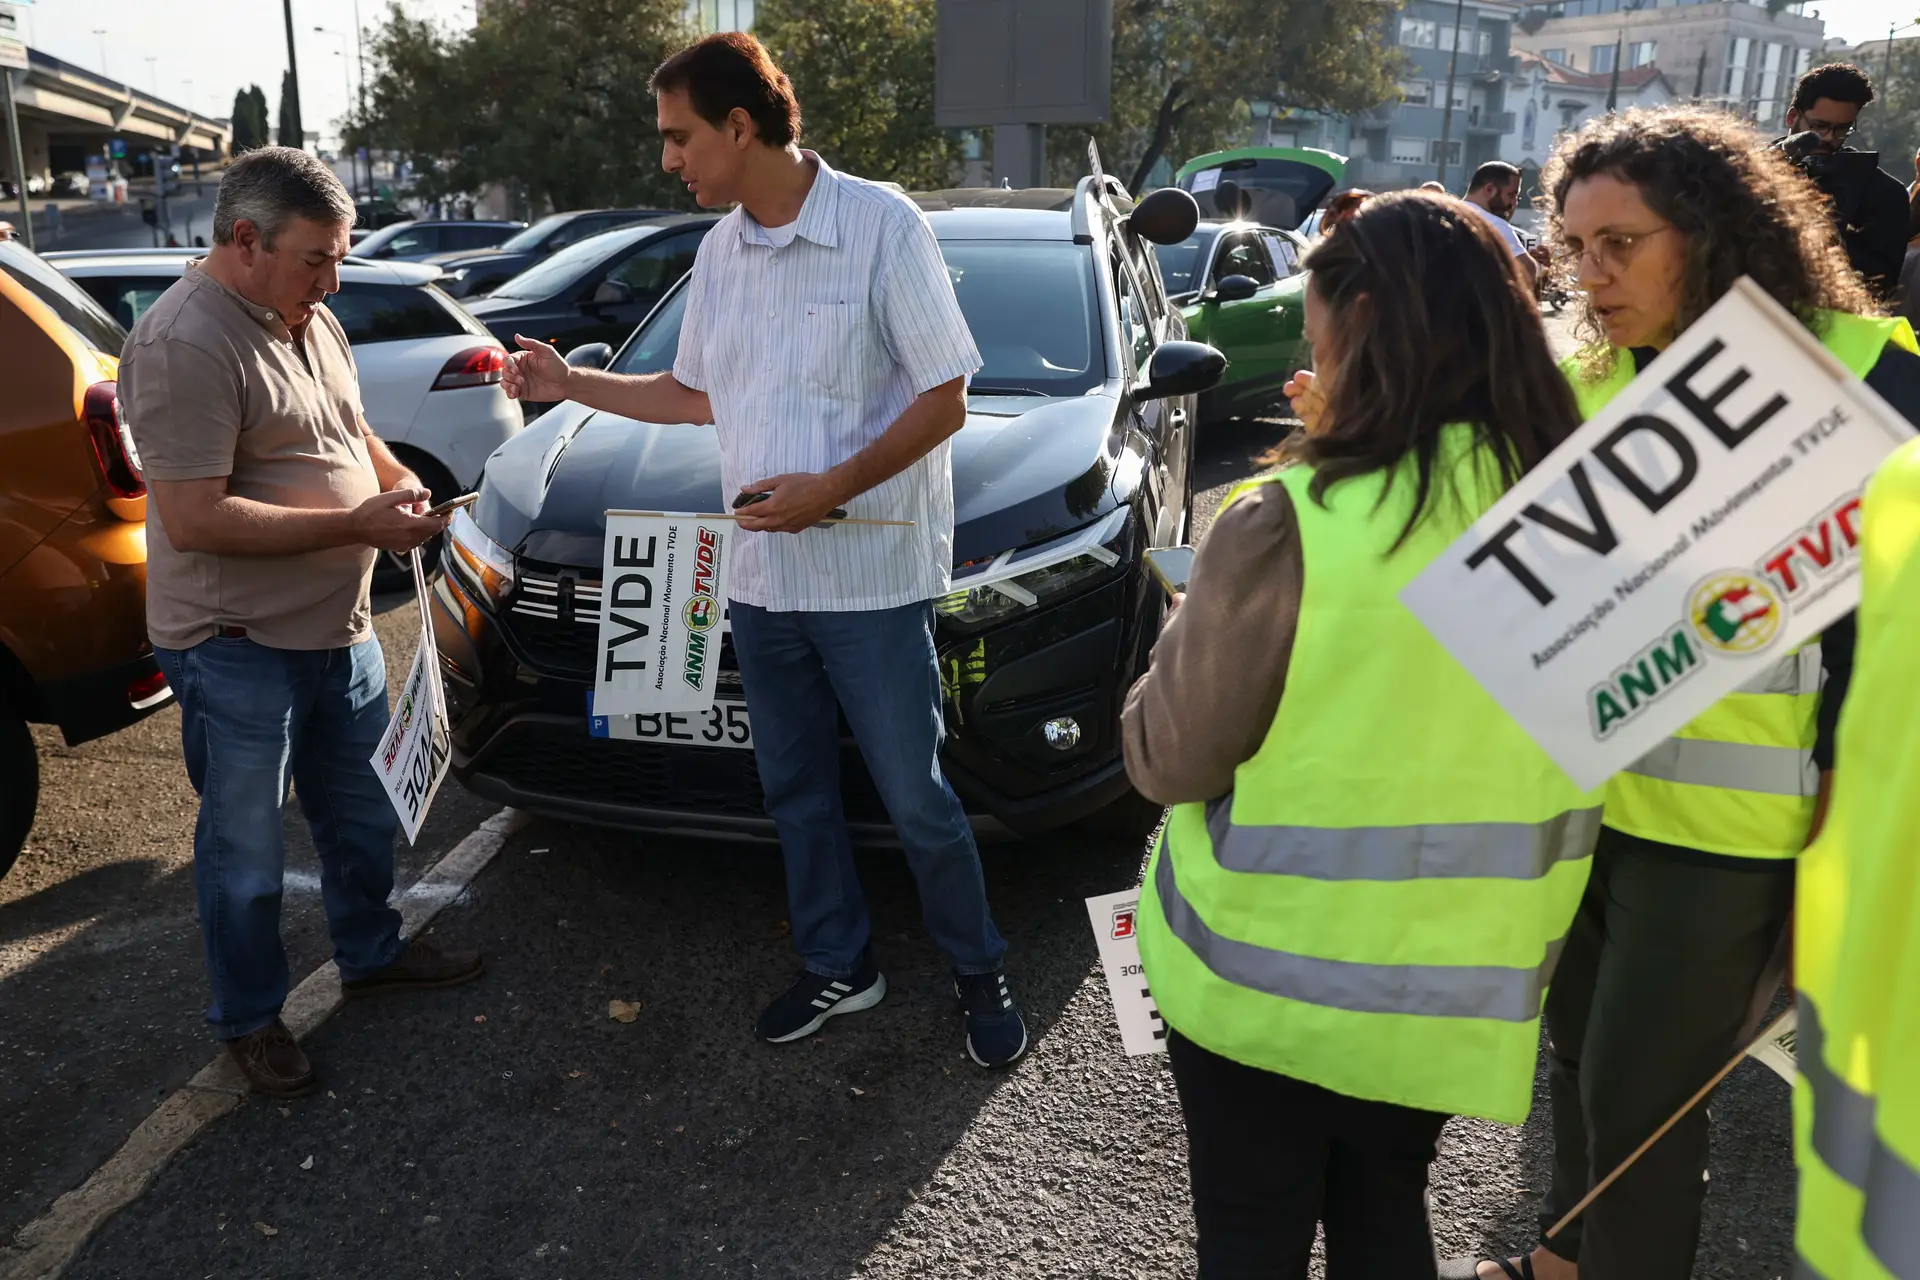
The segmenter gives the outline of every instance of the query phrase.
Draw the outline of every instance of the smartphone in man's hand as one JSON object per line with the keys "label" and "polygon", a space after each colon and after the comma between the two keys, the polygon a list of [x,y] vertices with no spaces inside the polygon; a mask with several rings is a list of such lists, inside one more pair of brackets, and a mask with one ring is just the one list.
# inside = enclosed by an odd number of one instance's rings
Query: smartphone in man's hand
{"label": "smartphone in man's hand", "polygon": [[1145,553],[1145,560],[1150,573],[1170,596],[1186,590],[1196,552],[1193,546],[1182,545],[1165,548],[1150,548]]}
{"label": "smartphone in man's hand", "polygon": [[477,501],[479,495],[475,493],[469,493],[451,499],[446,502],[433,506],[424,514],[428,517],[442,517],[449,516],[455,511],[468,506]]}

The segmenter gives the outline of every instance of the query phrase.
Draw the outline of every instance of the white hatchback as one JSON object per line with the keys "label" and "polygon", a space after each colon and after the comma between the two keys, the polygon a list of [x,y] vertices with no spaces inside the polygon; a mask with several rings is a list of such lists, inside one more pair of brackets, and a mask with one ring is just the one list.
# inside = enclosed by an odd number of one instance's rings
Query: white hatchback
{"label": "white hatchback", "polygon": [[[523,412],[500,388],[506,352],[483,325],[433,283],[441,274],[437,267],[403,262],[373,262],[350,258],[340,268],[340,290],[326,301],[350,339],[360,380],[364,412],[372,428],[442,501],[477,487],[488,456],[523,427]],[[130,329],[141,313],[183,274],[186,263],[201,254],[192,250],[55,251],[44,256]],[[384,556],[375,580],[383,591],[406,585],[405,559]]]}

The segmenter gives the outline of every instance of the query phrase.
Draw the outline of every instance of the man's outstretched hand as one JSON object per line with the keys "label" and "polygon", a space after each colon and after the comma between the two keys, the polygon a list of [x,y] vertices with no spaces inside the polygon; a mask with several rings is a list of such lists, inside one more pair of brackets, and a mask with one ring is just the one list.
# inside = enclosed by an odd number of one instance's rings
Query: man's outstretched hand
{"label": "man's outstretched hand", "polygon": [[743,487],[742,493],[770,492],[769,498],[738,509],[740,528],[753,531],[796,533],[818,524],[845,500],[835,483],[825,474],[793,473],[757,481]]}
{"label": "man's outstretched hand", "polygon": [[558,402],[569,398],[568,387],[571,368],[551,345],[516,334],[513,339],[522,350],[508,355],[502,381],[503,389],[510,398],[536,402]]}

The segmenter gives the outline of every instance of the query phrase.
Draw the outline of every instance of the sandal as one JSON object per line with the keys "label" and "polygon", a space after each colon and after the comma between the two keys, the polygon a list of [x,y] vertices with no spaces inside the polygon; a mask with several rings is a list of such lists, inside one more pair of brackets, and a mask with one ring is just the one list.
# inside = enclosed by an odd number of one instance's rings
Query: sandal
{"label": "sandal", "polygon": [[1506,1280],[1535,1280],[1530,1253],[1521,1254],[1518,1266],[1503,1256],[1484,1260],[1472,1258],[1453,1259],[1441,1264],[1438,1274],[1440,1280],[1479,1280],[1479,1268],[1488,1261],[1499,1267]]}

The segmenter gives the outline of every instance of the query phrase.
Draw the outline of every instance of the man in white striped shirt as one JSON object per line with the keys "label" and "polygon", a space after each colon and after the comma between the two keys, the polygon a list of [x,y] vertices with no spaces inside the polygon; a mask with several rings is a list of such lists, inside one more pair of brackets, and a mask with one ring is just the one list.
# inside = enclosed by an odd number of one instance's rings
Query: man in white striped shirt
{"label": "man in white striped shirt", "polygon": [[[1026,1031],[1000,968],[1006,945],[992,921],[973,833],[937,759],[944,726],[931,601],[948,591],[954,514],[948,440],[965,424],[967,377],[981,366],[932,230],[914,203],[888,188],[838,173],[797,144],[800,112],[789,80],[750,34],[715,34],[674,55],[653,76],[666,169],[679,175],[702,208],[738,204],[704,239],[691,276],[673,372],[629,377],[569,367],[551,347],[520,337],[505,378],[508,393],[541,402],[568,399],[644,421],[714,423],[719,435],[724,491],[747,498],[729,572],[732,637],[753,722],[758,773],[785,852],[792,933],[806,969],[762,1014],[757,1034],[778,1044],[808,1036],[832,1016],[875,1006],[887,990],[870,950],[870,924],[840,799],[838,713],[845,716],[915,872],[928,930],[952,962],[970,1056],[982,1066],[1006,1066],[1026,1051]],[[833,511],[907,526],[820,524]]]}

